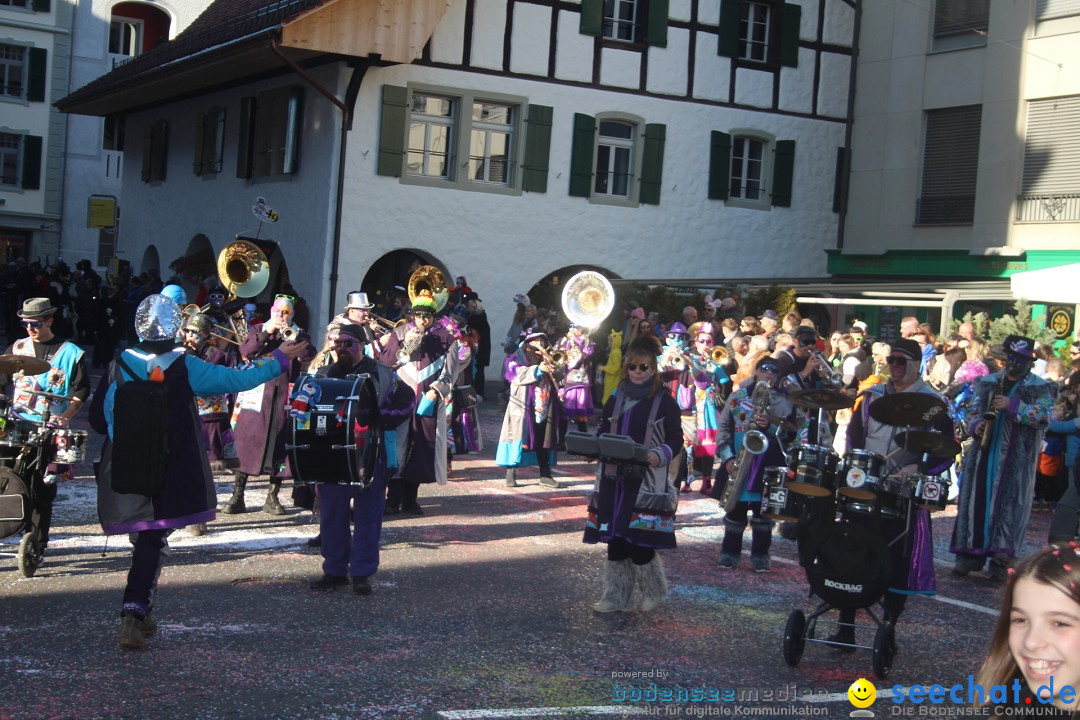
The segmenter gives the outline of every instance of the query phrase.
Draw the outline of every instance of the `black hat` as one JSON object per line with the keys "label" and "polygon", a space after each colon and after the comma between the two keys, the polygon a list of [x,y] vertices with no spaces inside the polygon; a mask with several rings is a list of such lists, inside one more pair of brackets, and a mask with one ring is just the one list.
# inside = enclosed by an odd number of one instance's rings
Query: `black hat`
{"label": "black hat", "polygon": [[49,298],[36,297],[27,299],[23,304],[22,309],[17,312],[18,316],[24,318],[35,318],[52,316],[56,312],[57,308],[53,307]]}
{"label": "black hat", "polygon": [[1035,360],[1034,348],[1035,344],[1033,340],[1024,336],[1014,335],[1008,335],[1002,342],[1002,346],[1006,353],[1010,355],[1017,356],[1030,360]]}
{"label": "black hat", "polygon": [[913,361],[921,361],[922,357],[922,350],[917,342],[908,338],[902,338],[894,341],[891,345],[891,354],[899,354]]}
{"label": "black hat", "polygon": [[339,336],[343,334],[348,335],[358,340],[362,344],[366,342],[366,335],[364,331],[364,327],[357,324],[349,323],[341,326],[339,330]]}
{"label": "black hat", "polygon": [[794,339],[798,340],[805,337],[816,340],[818,337],[817,331],[813,328],[805,325],[801,325],[794,329]]}

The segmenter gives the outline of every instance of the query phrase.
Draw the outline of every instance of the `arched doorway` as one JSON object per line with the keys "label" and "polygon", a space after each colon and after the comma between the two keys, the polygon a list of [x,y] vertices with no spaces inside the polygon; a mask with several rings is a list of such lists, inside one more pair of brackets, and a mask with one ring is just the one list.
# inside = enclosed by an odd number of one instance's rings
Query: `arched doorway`
{"label": "arched doorway", "polygon": [[579,272],[587,270],[598,272],[609,279],[618,279],[618,275],[600,266],[580,264],[562,267],[548,274],[532,286],[528,293],[531,304],[535,305],[538,310],[542,309],[562,315],[561,299],[563,288],[567,280]]}
{"label": "arched doorway", "polygon": [[151,244],[145,249],[140,266],[140,273],[147,273],[154,277],[160,277],[160,262],[158,250],[155,245]]}
{"label": "arched doorway", "polygon": [[[433,265],[445,273],[449,282],[453,283],[453,278],[444,264],[428,253],[417,249],[401,249],[385,254],[372,264],[358,289],[367,293],[371,302],[375,304],[374,313],[381,315],[386,315],[390,304],[395,294],[400,294],[401,290],[395,290],[395,286],[406,288],[410,277],[415,270],[424,265]],[[347,293],[357,288],[348,288]]]}

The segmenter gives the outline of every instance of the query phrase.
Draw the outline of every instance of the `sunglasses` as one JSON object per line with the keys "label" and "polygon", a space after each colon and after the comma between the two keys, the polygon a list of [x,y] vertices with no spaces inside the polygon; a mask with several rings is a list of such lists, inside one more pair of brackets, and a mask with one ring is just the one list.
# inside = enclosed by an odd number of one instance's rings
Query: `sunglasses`
{"label": "sunglasses", "polygon": [[336,339],[333,344],[337,347],[354,347],[359,345],[358,341],[354,339]]}
{"label": "sunglasses", "polygon": [[44,322],[42,321],[22,320],[21,323],[25,328],[32,329],[39,329],[43,326]]}
{"label": "sunglasses", "polygon": [[648,371],[652,369],[652,365],[647,363],[637,364],[630,363],[626,365],[627,371],[640,371],[644,372]]}
{"label": "sunglasses", "polygon": [[435,316],[433,313],[425,311],[414,311],[413,316],[417,318],[424,318],[429,319]]}
{"label": "sunglasses", "polygon": [[295,297],[288,294],[276,294],[274,299],[286,299],[290,301],[295,301]]}
{"label": "sunglasses", "polygon": [[808,347],[815,346],[817,342],[816,339],[803,338],[798,341],[799,347]]}
{"label": "sunglasses", "polygon": [[701,338],[697,340],[697,344],[713,345],[714,341],[710,338]]}
{"label": "sunglasses", "polygon": [[202,335],[202,330],[195,328],[185,328],[181,331],[187,334],[198,335]]}
{"label": "sunglasses", "polygon": [[758,368],[758,372],[770,374],[775,374],[778,372],[778,368],[775,366],[769,365],[765,365]]}
{"label": "sunglasses", "polygon": [[907,358],[896,356],[888,356],[885,360],[888,365],[905,366],[907,365],[909,361]]}

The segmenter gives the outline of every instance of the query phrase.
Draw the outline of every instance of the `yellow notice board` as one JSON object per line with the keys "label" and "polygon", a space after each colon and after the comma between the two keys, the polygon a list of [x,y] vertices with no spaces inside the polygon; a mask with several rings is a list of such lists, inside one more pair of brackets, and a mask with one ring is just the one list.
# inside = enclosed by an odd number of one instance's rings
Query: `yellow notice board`
{"label": "yellow notice board", "polygon": [[88,200],[88,215],[87,228],[112,228],[116,227],[117,201],[116,196],[98,195],[91,195]]}

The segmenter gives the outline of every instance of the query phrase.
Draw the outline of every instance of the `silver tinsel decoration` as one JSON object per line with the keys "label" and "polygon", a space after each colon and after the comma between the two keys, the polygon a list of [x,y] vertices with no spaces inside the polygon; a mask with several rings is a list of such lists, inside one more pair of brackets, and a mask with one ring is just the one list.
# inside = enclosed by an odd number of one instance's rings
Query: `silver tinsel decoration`
{"label": "silver tinsel decoration", "polygon": [[172,299],[162,295],[154,294],[146,297],[137,308],[135,316],[135,326],[138,337],[143,341],[152,341],[173,340],[181,326],[183,317],[180,306]]}

